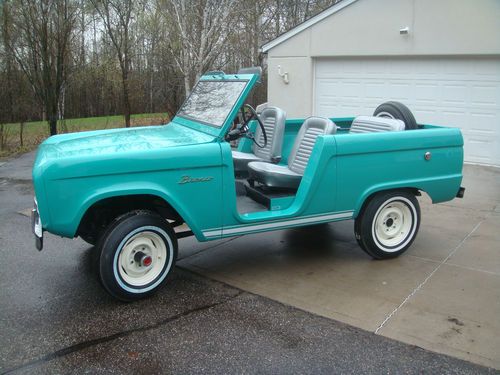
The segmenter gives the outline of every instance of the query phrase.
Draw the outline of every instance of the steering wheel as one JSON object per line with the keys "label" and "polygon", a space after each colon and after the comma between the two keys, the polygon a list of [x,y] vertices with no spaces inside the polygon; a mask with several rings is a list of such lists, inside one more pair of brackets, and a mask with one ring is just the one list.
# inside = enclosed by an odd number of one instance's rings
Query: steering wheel
{"label": "steering wheel", "polygon": [[[254,108],[248,104],[244,104],[241,109],[242,119],[243,117],[243,123],[235,129],[229,131],[226,137],[227,141],[235,140],[241,137],[245,137],[250,139],[260,148],[265,148],[267,145],[267,135],[263,124]],[[264,144],[262,145],[258,143],[250,129],[248,125],[251,120],[256,119],[261,129],[262,133],[264,137]],[[245,114],[245,109],[248,109],[251,115],[247,118]]]}

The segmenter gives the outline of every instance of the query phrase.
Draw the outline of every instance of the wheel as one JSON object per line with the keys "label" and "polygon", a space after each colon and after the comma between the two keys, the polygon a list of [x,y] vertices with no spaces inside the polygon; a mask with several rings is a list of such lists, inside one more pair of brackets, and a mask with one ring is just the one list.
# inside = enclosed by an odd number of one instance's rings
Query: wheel
{"label": "wheel", "polygon": [[177,241],[174,231],[166,220],[149,211],[135,211],[119,218],[111,224],[101,238],[99,248],[100,252],[99,271],[101,281],[106,290],[115,298],[125,301],[131,301],[146,297],[156,291],[166,280],[174,266],[177,255]]}
{"label": "wheel", "polygon": [[388,101],[378,106],[375,110],[373,115],[377,117],[383,117],[402,120],[405,124],[405,130],[417,129],[418,127],[416,120],[409,108],[403,104],[399,102],[393,101]]}
{"label": "wheel", "polygon": [[420,223],[420,208],[417,200],[413,194],[405,191],[394,191],[380,193],[370,200],[361,212],[355,222],[355,235],[361,248],[375,259],[385,259],[397,257],[408,249],[416,237]]}

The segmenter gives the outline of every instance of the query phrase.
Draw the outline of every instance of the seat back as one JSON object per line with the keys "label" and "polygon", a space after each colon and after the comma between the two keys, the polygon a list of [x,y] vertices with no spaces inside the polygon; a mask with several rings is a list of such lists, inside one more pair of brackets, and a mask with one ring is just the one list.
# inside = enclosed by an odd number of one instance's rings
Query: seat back
{"label": "seat back", "polygon": [[[271,161],[281,157],[281,153],[285,127],[286,114],[282,109],[275,107],[268,107],[263,110],[259,117],[263,124],[266,131],[267,139],[267,145],[263,149],[253,144],[253,152],[257,157],[266,161]],[[259,144],[264,144],[264,137],[259,125],[258,124],[255,133],[255,138]]]}
{"label": "seat back", "polygon": [[298,133],[288,159],[288,168],[294,172],[303,175],[314,146],[316,139],[319,135],[325,135],[334,134],[337,128],[335,124],[330,120],[326,118],[316,117],[309,117],[303,123]]}
{"label": "seat back", "polygon": [[405,130],[405,123],[401,120],[394,119],[382,117],[366,116],[357,116],[353,121],[350,128],[350,133],[368,133],[379,132],[396,131],[400,131]]}
{"label": "seat back", "polygon": [[265,109],[268,107],[268,102],[263,102],[265,103],[262,103],[256,106],[255,109],[258,115],[260,115],[263,111]]}

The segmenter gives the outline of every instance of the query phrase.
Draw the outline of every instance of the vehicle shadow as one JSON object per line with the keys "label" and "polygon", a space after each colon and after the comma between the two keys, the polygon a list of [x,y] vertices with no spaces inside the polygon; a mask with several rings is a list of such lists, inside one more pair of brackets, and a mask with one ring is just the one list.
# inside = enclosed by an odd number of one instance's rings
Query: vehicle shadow
{"label": "vehicle shadow", "polygon": [[341,258],[359,258],[360,250],[350,229],[352,229],[341,223],[325,223],[310,226],[297,228],[284,231],[283,236],[285,241],[287,254],[295,258],[313,259],[330,257]]}
{"label": "vehicle shadow", "polygon": [[86,249],[81,252],[81,259],[82,263],[85,267],[85,272],[93,276],[99,281],[99,256],[97,248],[98,247],[88,244]]}

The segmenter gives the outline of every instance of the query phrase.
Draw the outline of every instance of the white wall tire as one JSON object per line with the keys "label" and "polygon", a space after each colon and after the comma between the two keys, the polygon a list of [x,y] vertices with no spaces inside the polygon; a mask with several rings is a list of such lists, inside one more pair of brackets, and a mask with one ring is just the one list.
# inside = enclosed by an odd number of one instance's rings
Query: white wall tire
{"label": "white wall tire", "polygon": [[391,191],[376,194],[366,205],[361,211],[356,220],[355,227],[355,235],[363,250],[376,259],[384,259],[397,257],[404,252],[410,247],[417,235],[420,223],[420,208],[417,200],[414,195],[406,191]]}
{"label": "white wall tire", "polygon": [[145,211],[136,211],[121,217],[111,224],[103,235],[100,242],[100,258],[99,271],[102,284],[111,295],[121,300],[128,301],[143,298],[155,292],[166,281],[174,266],[177,255],[177,241],[173,230],[166,220],[151,212]]}

